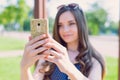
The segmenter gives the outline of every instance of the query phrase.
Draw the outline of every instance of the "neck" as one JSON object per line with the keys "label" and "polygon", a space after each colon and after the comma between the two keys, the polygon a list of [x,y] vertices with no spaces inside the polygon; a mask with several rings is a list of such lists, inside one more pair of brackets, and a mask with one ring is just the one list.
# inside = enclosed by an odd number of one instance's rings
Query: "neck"
{"label": "neck", "polygon": [[78,47],[78,42],[77,41],[73,43],[73,42],[67,44],[67,46],[68,50],[73,51],[77,51]]}

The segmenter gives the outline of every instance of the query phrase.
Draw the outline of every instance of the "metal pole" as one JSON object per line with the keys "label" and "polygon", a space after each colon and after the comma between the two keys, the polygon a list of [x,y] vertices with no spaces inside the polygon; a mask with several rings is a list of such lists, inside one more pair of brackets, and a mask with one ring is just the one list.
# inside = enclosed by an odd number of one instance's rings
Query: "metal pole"
{"label": "metal pole", "polygon": [[46,18],[46,7],[45,3],[46,5],[46,0],[35,0],[34,5],[34,17],[35,19],[42,18]]}
{"label": "metal pole", "polygon": [[[46,0],[34,0],[34,19],[38,19],[42,18],[43,19],[47,18],[46,13],[46,7],[45,3],[46,5]],[[35,67],[37,65],[38,61],[35,63]]]}

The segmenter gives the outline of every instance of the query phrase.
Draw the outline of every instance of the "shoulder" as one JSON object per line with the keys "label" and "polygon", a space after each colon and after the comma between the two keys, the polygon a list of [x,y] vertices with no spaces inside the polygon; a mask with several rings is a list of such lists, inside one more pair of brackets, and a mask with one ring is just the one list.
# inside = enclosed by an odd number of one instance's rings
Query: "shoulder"
{"label": "shoulder", "polygon": [[93,68],[98,67],[99,67],[100,69],[101,65],[100,63],[97,59],[93,58],[92,57],[92,62],[93,64],[92,68],[95,67]]}
{"label": "shoulder", "polygon": [[99,61],[94,58],[92,58],[92,62],[93,64],[89,75],[89,79],[92,80],[101,80],[102,78],[102,67]]}
{"label": "shoulder", "polygon": [[93,58],[92,57],[92,62],[93,64],[91,70],[91,72],[99,69],[100,73],[102,71],[102,67],[100,63],[97,59]]}

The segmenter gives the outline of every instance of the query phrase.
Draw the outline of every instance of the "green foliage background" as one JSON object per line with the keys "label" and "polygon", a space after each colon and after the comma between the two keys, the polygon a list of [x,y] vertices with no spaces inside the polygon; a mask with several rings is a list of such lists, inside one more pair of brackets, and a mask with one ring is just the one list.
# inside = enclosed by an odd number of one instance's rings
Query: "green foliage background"
{"label": "green foliage background", "polygon": [[[13,5],[11,4],[5,7],[3,11],[1,12],[0,13],[0,24],[4,25],[5,29],[8,30],[16,30],[15,27],[16,24],[19,24],[19,29],[18,27],[17,31],[30,31],[30,21],[33,17],[33,9],[32,9],[29,7],[28,6],[25,2],[25,0],[17,0],[17,5]],[[89,32],[90,35],[108,34],[110,34],[110,33],[118,35],[118,22],[115,22],[110,19],[109,19],[107,11],[101,7],[98,3],[94,3],[85,13],[86,18]],[[54,18],[49,16],[49,27],[51,34],[52,32],[54,20]]]}

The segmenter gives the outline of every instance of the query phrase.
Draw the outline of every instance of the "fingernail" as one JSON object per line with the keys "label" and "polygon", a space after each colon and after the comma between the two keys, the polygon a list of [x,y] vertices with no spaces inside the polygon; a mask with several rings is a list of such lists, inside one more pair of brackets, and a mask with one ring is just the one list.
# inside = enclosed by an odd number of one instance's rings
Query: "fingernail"
{"label": "fingernail", "polygon": [[46,37],[46,35],[44,34],[41,36]]}
{"label": "fingernail", "polygon": [[47,56],[43,57],[46,59],[47,59]]}
{"label": "fingernail", "polygon": [[47,55],[46,54],[45,59],[47,59],[49,55]]}

